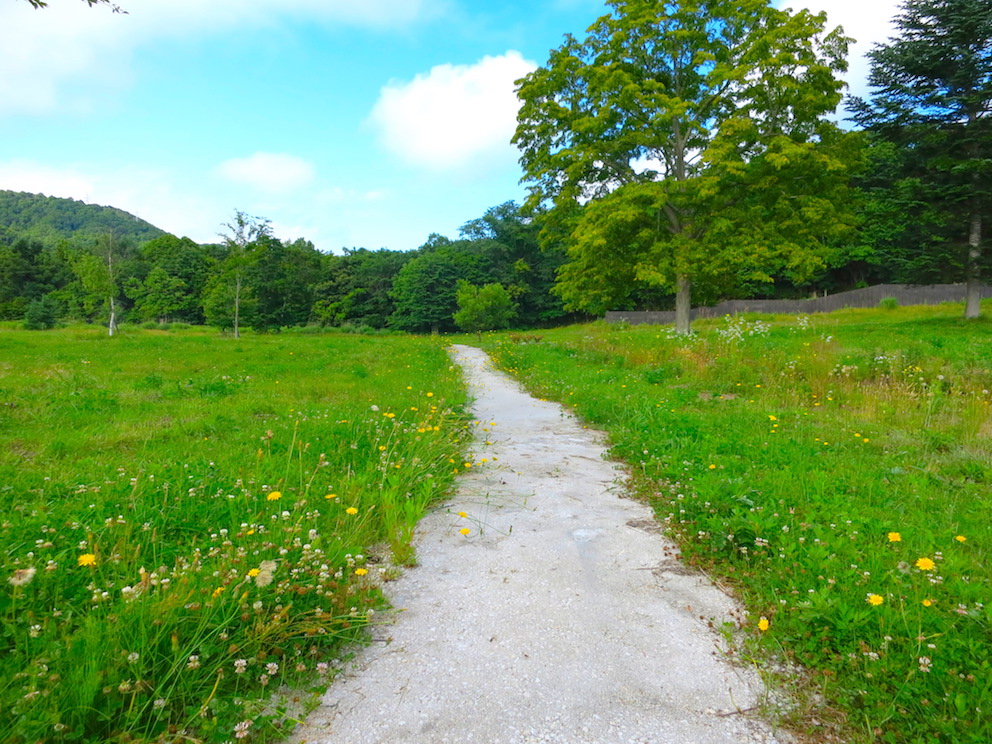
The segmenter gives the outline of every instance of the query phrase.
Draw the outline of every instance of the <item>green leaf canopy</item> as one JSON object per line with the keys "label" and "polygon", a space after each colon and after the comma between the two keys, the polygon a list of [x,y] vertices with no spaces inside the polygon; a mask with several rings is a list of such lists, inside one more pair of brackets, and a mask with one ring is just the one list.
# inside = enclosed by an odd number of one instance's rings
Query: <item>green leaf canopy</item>
{"label": "green leaf canopy", "polygon": [[[848,226],[843,210],[846,167],[857,151],[825,117],[839,105],[842,85],[835,75],[846,68],[847,40],[839,28],[825,34],[826,16],[776,10],[765,0],[610,0],[611,12],[594,22],[584,42],[567,35],[564,45],[552,51],[548,64],[519,81],[518,94],[522,102],[515,138],[530,193],[528,208],[550,207],[571,219],[570,263],[561,269],[559,289],[569,308],[597,311],[612,299],[610,272],[622,264],[627,277],[675,292],[679,331],[688,331],[691,284],[733,284],[738,272],[760,278],[782,269],[801,275],[821,263],[816,254],[823,242]],[[581,289],[598,283],[601,291],[590,294]]]}

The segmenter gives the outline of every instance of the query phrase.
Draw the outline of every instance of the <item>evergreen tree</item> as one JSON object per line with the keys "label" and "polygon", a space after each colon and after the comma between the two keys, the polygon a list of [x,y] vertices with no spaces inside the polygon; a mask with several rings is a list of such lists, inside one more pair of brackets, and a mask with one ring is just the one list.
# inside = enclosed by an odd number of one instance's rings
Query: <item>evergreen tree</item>
{"label": "evergreen tree", "polygon": [[854,99],[855,120],[882,140],[898,146],[901,167],[896,189],[913,201],[935,211],[928,213],[923,236],[927,244],[959,246],[967,288],[965,317],[977,317],[980,312],[980,271],[984,242],[984,217],[992,208],[992,0],[905,0],[895,21],[899,34],[887,44],[877,45],[868,55],[871,61],[870,84],[872,91],[868,100]]}

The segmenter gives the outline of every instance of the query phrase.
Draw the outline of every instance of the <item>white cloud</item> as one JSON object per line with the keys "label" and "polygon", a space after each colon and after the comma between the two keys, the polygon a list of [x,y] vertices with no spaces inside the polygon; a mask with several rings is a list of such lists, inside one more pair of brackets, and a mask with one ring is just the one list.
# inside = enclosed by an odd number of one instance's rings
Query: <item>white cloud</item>
{"label": "white cloud", "polygon": [[796,9],[807,8],[815,12],[825,11],[827,15],[827,28],[831,29],[839,25],[843,27],[846,35],[855,39],[849,50],[849,72],[843,77],[849,86],[848,94],[859,96],[868,95],[867,80],[870,65],[864,55],[873,48],[875,43],[883,43],[896,33],[891,21],[898,11],[899,0],[785,0],[775,4]]}
{"label": "white cloud", "polygon": [[220,164],[217,170],[220,175],[233,183],[250,186],[260,191],[272,194],[286,194],[308,185],[314,180],[314,169],[311,163],[299,157],[287,154],[258,152],[248,157],[229,159]]}
{"label": "white cloud", "polygon": [[0,189],[78,199],[88,201],[95,189],[93,178],[73,169],[55,168],[27,160],[17,159],[0,164]]}
{"label": "white cloud", "polygon": [[272,28],[294,22],[340,25],[396,31],[437,13],[445,0],[278,0],[116,0],[129,13],[115,14],[102,4],[92,8],[79,0],[51,0],[47,9],[35,9],[23,0],[2,0],[0,10],[0,116],[23,113],[40,114],[56,110],[90,108],[101,89],[119,90],[132,84],[131,55],[137,47],[162,38],[220,35],[244,28]]}
{"label": "white cloud", "polygon": [[230,211],[227,206],[214,203],[218,197],[209,193],[196,193],[196,187],[177,186],[173,174],[158,169],[130,168],[107,170],[77,166],[58,168],[27,160],[0,161],[0,188],[63,198],[70,198],[92,204],[116,207],[135,215],[164,230],[205,242],[215,242],[219,223]]}
{"label": "white cloud", "polygon": [[519,102],[515,94],[514,82],[536,68],[536,64],[523,58],[519,52],[512,50],[501,56],[485,57],[474,65],[439,65],[407,82],[392,82],[383,88],[369,118],[385,148],[408,163],[436,170],[457,168],[465,165],[515,159],[515,152],[509,142],[514,132]]}

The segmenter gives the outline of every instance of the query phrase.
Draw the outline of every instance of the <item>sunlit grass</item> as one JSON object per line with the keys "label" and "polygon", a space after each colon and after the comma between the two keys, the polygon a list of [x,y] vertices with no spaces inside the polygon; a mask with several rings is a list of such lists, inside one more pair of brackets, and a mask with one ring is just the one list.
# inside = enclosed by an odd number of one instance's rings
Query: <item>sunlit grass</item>
{"label": "sunlit grass", "polygon": [[393,562],[414,562],[410,540],[416,519],[449,488],[468,437],[460,381],[439,340],[401,337],[319,336],[249,336],[236,340],[196,331],[175,334],[131,329],[110,340],[91,327],[50,332],[0,331],[0,431],[6,446],[0,450],[0,649],[0,741],[262,741],[281,738],[331,676],[346,643],[362,639],[361,630],[383,606],[378,586],[394,574]]}
{"label": "sunlit grass", "polygon": [[[807,317],[750,317],[696,322],[697,335],[685,340],[657,327],[617,327],[600,323],[544,332],[539,342],[514,343],[508,335],[491,335],[486,343],[499,362],[539,395],[564,402],[586,421],[609,432],[613,455],[629,463],[633,488],[649,500],[682,547],[684,558],[734,587],[751,613],[740,652],[773,657],[784,684],[817,708],[814,714],[796,716],[796,725],[851,741],[914,742],[986,742],[992,739],[989,719],[992,647],[990,487],[992,483],[992,323],[963,321],[960,305],[883,311],[857,310]],[[806,672],[788,675],[789,664],[801,666]]]}

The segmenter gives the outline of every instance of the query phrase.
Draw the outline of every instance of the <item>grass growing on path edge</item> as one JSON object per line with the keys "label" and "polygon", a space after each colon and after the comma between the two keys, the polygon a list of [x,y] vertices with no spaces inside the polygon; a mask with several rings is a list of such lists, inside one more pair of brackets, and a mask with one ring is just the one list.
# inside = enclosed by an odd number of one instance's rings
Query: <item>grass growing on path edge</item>
{"label": "grass growing on path edge", "polygon": [[317,337],[249,336],[237,340],[191,331],[178,334],[131,330],[111,340],[92,327],[49,332],[0,331],[0,601],[0,742],[258,742],[282,739],[331,678],[342,653],[383,606],[379,586],[393,575],[389,552],[401,563],[413,562],[409,538],[424,509],[448,490],[470,438],[462,408],[465,398],[459,376],[438,339],[331,335]]}
{"label": "grass growing on path edge", "polygon": [[959,306],[886,311],[850,311],[810,317],[739,318],[697,323],[697,335],[683,339],[656,327],[577,326],[532,336],[492,334],[485,344],[496,361],[538,395],[564,403],[589,424],[608,431],[613,455],[629,464],[633,489],[648,499],[681,546],[684,558],[732,585],[750,612],[739,654],[763,658],[765,671],[816,708],[793,710],[793,724],[813,740],[906,743],[991,741],[992,606],[987,606],[992,573],[990,490],[992,483],[992,324],[959,320]]}

